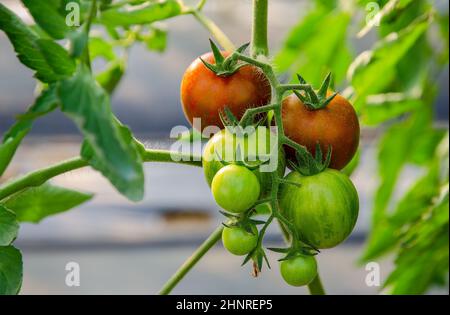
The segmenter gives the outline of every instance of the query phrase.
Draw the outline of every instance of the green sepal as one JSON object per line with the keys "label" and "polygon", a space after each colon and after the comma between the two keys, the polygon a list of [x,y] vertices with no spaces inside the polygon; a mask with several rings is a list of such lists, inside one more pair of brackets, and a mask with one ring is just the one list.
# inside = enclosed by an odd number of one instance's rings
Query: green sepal
{"label": "green sepal", "polygon": [[295,170],[301,174],[305,176],[312,176],[318,174],[322,172],[328,168],[331,162],[332,152],[332,146],[328,146],[327,154],[325,160],[323,160],[323,153],[319,142],[316,145],[316,152],[314,157],[308,150],[301,150],[296,152],[297,163],[290,161],[288,162],[291,168]]}
{"label": "green sepal", "polygon": [[[295,95],[311,110],[318,110],[323,109],[329,105],[332,100],[336,97],[338,93],[335,93],[327,98],[328,91],[332,82],[332,75],[333,74],[329,73],[324,80],[321,86],[317,92],[312,88],[304,92],[304,95],[298,91],[294,91]],[[307,85],[307,82],[301,75],[297,75],[300,85]]]}
{"label": "green sepal", "polygon": [[[224,58],[220,50],[216,44],[210,38],[210,43],[212,52],[215,58],[215,64],[209,63],[201,58],[200,59],[205,66],[211,71],[215,73],[218,76],[226,77],[232,75],[237,72],[237,71],[248,64],[244,63],[234,60],[231,54],[228,58]],[[244,53],[250,44],[249,43],[243,45],[236,50],[236,52],[241,54]]]}

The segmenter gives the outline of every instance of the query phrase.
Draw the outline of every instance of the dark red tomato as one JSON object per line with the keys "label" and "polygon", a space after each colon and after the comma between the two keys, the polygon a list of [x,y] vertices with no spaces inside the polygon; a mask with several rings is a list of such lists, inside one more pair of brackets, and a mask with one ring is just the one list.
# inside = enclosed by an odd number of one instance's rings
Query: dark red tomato
{"label": "dark red tomato", "polygon": [[[292,140],[308,148],[308,150],[314,155],[317,142],[321,144],[322,151],[327,152],[328,146],[331,145],[333,150],[330,168],[341,170],[350,162],[356,153],[359,145],[360,135],[360,127],[357,115],[352,105],[343,96],[337,95],[324,109],[313,110],[309,108],[295,95],[291,95],[284,100],[282,109],[283,115],[283,123],[286,135]],[[294,162],[296,161],[294,149],[286,148],[287,157]]]}
{"label": "dark red tomato", "polygon": [[[219,111],[227,106],[239,120],[247,109],[267,105],[271,100],[271,87],[269,82],[259,69],[253,66],[244,66],[235,73],[229,76],[218,76],[206,67],[198,57],[190,66],[186,71],[181,86],[181,100],[184,112],[191,125],[194,118],[201,118],[202,130],[208,126],[218,126],[221,130],[224,127],[219,116]],[[207,53],[201,57],[205,61],[214,65],[215,59],[212,53]],[[228,53],[223,52],[224,57],[228,57]]]}

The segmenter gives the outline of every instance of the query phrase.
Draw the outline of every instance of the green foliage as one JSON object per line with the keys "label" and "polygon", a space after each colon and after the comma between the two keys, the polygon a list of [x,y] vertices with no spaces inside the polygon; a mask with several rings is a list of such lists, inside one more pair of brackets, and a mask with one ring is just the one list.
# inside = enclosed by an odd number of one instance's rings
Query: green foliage
{"label": "green foliage", "polygon": [[88,201],[92,198],[92,195],[86,194],[60,187],[55,186],[48,184],[44,184],[44,185],[27,189],[11,196],[2,202],[4,206],[15,214],[17,221],[22,222],[27,222],[38,223],[46,217],[61,213],[76,207]]}
{"label": "green foliage", "polygon": [[158,21],[167,19],[181,14],[182,8],[179,1],[173,0],[168,0],[160,2],[151,3],[137,9],[127,10],[121,8],[117,9],[110,9],[103,11],[100,17],[100,22],[109,26],[117,26],[128,27],[134,25],[138,25],[149,24]]}
{"label": "green foliage", "polygon": [[[425,292],[434,285],[444,284],[448,277],[448,167],[446,179],[442,180],[441,153],[446,143],[448,152],[448,138],[442,141],[446,131],[437,129],[433,125],[433,108],[439,83],[439,74],[448,62],[448,12],[437,10],[432,1],[420,0],[402,0],[358,1],[358,5],[344,11],[337,2],[315,0],[315,4],[297,26],[291,31],[275,61],[278,70],[292,74],[297,72],[314,81],[324,73],[321,67],[338,74],[336,83],[342,83],[345,72],[350,85],[345,91],[357,110],[364,125],[382,127],[385,131],[380,140],[378,151],[378,169],[380,182],[374,198],[372,229],[362,261],[371,261],[389,253],[396,254],[396,267],[385,284],[393,294],[417,294]],[[362,28],[356,35],[359,41],[369,34],[378,38],[372,47],[361,53],[352,62],[348,61],[353,45],[349,39],[355,37],[350,27],[350,16],[362,18],[351,22],[361,23]],[[394,198],[398,181],[404,169],[409,165],[420,167],[425,173],[400,200]],[[378,4],[381,10],[365,24],[368,14],[373,13],[374,3]],[[360,161],[354,160],[345,172],[351,173]],[[448,153],[446,159],[443,164],[448,164]]]}
{"label": "green foliage", "polygon": [[23,265],[22,260],[22,256],[19,250],[18,250],[12,246],[7,246],[3,247],[0,247],[0,295],[15,295],[19,293],[22,283]]}
{"label": "green foliage", "polygon": [[36,71],[36,78],[47,83],[57,81],[72,74],[75,68],[75,64],[65,49],[51,40],[41,39],[31,28],[27,26],[11,11],[0,3],[0,30],[3,30],[9,38],[14,47],[21,62],[28,67]]}
{"label": "green foliage", "polygon": [[16,123],[7,131],[3,137],[3,141],[0,145],[0,176],[1,176],[9,164],[21,142],[31,129],[33,120],[55,109],[58,103],[56,95],[56,89],[55,85],[53,85],[43,90],[43,91],[26,113],[18,118]]}

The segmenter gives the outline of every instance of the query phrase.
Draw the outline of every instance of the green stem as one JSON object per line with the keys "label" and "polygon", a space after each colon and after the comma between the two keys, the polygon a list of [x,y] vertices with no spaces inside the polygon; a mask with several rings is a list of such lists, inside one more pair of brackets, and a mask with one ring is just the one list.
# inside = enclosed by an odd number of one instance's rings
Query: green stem
{"label": "green stem", "polygon": [[268,25],[268,0],[253,0],[253,19],[252,42],[252,46],[251,53],[254,58],[260,55],[269,56],[268,37],[268,31],[267,33]]}
{"label": "green stem", "polygon": [[161,295],[168,295],[185,276],[196,264],[221,238],[223,230],[223,226],[218,227],[200,247],[193,253],[191,257],[186,260],[185,262],[178,270],[168,281],[163,287],[159,293]]}
{"label": "green stem", "polygon": [[200,1],[197,6],[196,9],[199,11],[201,11],[204,7],[207,1],[208,0],[200,0]]}
{"label": "green stem", "polygon": [[[93,0],[91,6],[88,18],[85,24],[84,28],[84,32],[85,32],[87,37],[89,37],[89,35],[93,20],[94,20],[97,14],[97,0]],[[84,48],[82,59],[83,57],[83,61],[91,70],[91,61],[89,49],[89,45],[86,45],[85,50]]]}
{"label": "green stem", "polygon": [[208,30],[215,39],[225,50],[230,52],[235,51],[236,47],[233,43],[221,29],[214,22],[201,12],[199,10],[193,9],[186,12],[187,14],[191,14]]}
{"label": "green stem", "polygon": [[[79,157],[64,161],[54,165],[28,174],[20,178],[6,183],[0,187],[0,200],[29,187],[36,187],[59,175],[89,166],[87,162],[80,157]],[[163,162],[183,164],[202,167],[201,159],[193,157],[188,158],[188,156],[178,153],[168,151],[156,150],[147,150],[143,158],[145,162]]]}
{"label": "green stem", "polygon": [[326,294],[321,281],[320,275],[318,274],[314,280],[308,285],[308,289],[309,289],[311,295],[326,295]]}

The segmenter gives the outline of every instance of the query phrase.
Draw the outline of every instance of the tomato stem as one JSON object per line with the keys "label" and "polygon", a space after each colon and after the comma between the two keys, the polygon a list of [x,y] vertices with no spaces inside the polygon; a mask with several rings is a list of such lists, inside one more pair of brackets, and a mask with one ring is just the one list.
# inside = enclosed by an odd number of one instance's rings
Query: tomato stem
{"label": "tomato stem", "polygon": [[225,50],[230,52],[235,51],[236,47],[233,43],[228,37],[217,25],[217,24],[200,11],[195,9],[191,9],[186,12],[188,14],[192,14],[200,24],[204,26],[211,34],[215,39]]}
{"label": "tomato stem", "polygon": [[172,291],[185,276],[197,263],[201,259],[221,238],[224,227],[221,226],[215,230],[208,238],[185,262],[173,275],[165,284],[158,294],[162,295],[169,295]]}
{"label": "tomato stem", "polygon": [[[87,162],[80,157],[77,157],[72,159],[64,161],[49,167],[35,171],[15,180],[6,183],[2,186],[0,186],[0,201],[22,190],[27,188],[40,186],[49,180],[59,175],[89,166]],[[175,152],[159,150],[147,150],[144,155],[143,158],[145,162],[162,162],[183,164],[201,167],[202,165],[201,158],[197,158],[193,156],[188,156]]]}

